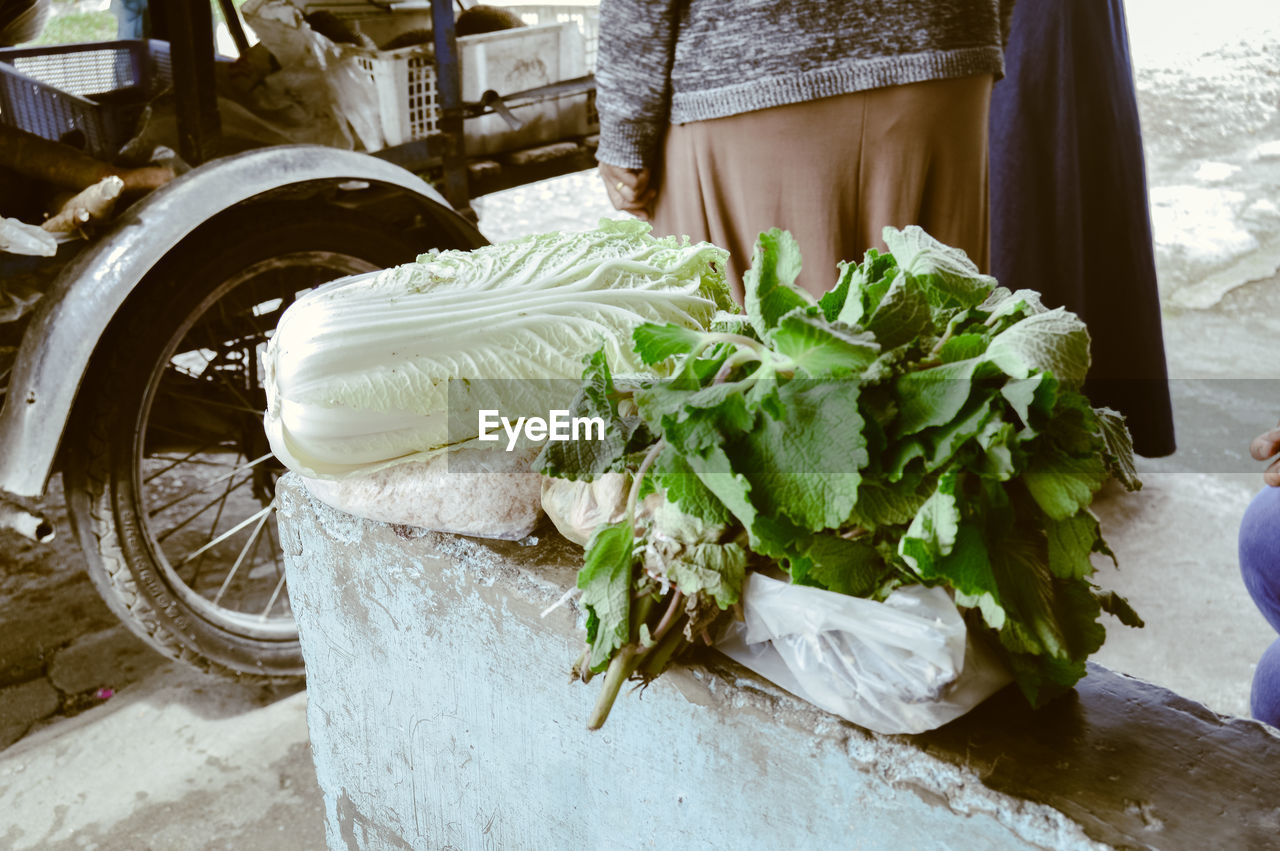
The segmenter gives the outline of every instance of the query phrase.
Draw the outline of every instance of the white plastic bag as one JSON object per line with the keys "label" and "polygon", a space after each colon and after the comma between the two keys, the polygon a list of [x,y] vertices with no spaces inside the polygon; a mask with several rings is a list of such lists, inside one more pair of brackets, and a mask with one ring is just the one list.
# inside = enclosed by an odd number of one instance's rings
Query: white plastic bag
{"label": "white plastic bag", "polygon": [[721,652],[797,696],[854,723],[880,733],[918,733],[941,726],[968,711],[1012,680],[1002,663],[981,645],[970,640],[957,608],[944,589],[915,586],[895,590],[883,603],[777,580],[752,572],[745,583],[743,603],[745,622],[733,622],[715,645]]}

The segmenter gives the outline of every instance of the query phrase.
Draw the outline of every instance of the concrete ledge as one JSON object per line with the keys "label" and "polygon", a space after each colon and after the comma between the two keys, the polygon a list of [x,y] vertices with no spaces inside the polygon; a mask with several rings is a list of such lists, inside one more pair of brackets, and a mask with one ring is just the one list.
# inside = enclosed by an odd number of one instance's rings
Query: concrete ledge
{"label": "concrete ledge", "polygon": [[1280,803],[1273,794],[1280,771],[1280,734],[1256,722],[1219,716],[1160,688],[1095,667],[1076,693],[1037,713],[1010,689],[944,729],[913,737],[878,736],[811,707],[716,654],[663,676],[642,694],[623,692],[604,730],[591,734],[584,727],[598,684],[570,685],[566,673],[582,644],[573,607],[539,617],[572,583],[581,552],[547,528],[536,545],[481,541],[362,521],[317,504],[291,475],[279,483],[281,535],[308,674],[310,735],[332,848],[911,848],[1266,847],[1280,833]]}

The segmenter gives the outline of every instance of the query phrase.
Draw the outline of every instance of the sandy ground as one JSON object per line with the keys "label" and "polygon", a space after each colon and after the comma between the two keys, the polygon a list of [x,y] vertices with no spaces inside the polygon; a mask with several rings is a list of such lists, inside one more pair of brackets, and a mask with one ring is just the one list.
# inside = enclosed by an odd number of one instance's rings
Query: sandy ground
{"label": "sandy ground", "polygon": [[[1247,440],[1280,418],[1280,128],[1280,13],[1272,0],[1220,0],[1215,4],[1129,0],[1130,25],[1144,125],[1166,335],[1180,448],[1172,458],[1142,462],[1145,489],[1135,495],[1106,490],[1095,505],[1121,568],[1101,564],[1100,580],[1127,595],[1149,623],[1144,631],[1109,625],[1109,641],[1096,658],[1105,665],[1160,683],[1226,714],[1245,714],[1253,663],[1274,635],[1253,607],[1239,580],[1234,535],[1241,514],[1260,484],[1256,463],[1247,459]],[[62,532],[51,547],[0,534],[0,849],[321,848],[321,803],[306,745],[305,693],[286,694],[206,677],[160,659],[118,625],[85,580],[56,486],[45,502]],[[612,212],[595,177],[583,173],[481,200],[481,228],[494,240],[534,231],[584,227]]]}

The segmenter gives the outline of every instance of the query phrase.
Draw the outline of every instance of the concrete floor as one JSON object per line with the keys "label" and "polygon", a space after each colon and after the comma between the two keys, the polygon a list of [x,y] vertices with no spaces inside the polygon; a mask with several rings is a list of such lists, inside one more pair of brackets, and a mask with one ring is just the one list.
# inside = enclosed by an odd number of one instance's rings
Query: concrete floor
{"label": "concrete floor", "polygon": [[[1144,631],[1109,625],[1109,641],[1096,658],[1110,667],[1161,683],[1222,713],[1245,713],[1253,662],[1274,637],[1242,588],[1235,559],[1235,531],[1244,507],[1261,486],[1258,465],[1247,458],[1247,441],[1280,418],[1280,207],[1280,29],[1271,0],[1221,0],[1211,8],[1180,2],[1177,16],[1161,0],[1129,0],[1129,12],[1146,140],[1168,352],[1180,449],[1172,458],[1142,462],[1145,489],[1133,495],[1107,489],[1095,504],[1121,568],[1101,564],[1100,581],[1126,594],[1149,623]],[[41,548],[0,532],[0,770],[0,848],[78,849],[321,848],[321,805],[307,748],[304,693],[285,695],[200,676],[156,657],[116,623],[88,585],[63,515],[58,541]],[[594,176],[579,175],[490,197],[481,204],[482,226],[491,238],[586,225],[611,212]],[[55,488],[45,502],[56,517],[61,495]]]}

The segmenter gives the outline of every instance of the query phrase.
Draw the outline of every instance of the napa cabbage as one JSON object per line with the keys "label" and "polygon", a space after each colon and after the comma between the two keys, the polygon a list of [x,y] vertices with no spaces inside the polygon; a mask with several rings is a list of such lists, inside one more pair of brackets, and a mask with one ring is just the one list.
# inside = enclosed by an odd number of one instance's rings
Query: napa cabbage
{"label": "napa cabbage", "polygon": [[287,309],[267,347],[265,365],[268,406],[264,425],[274,454],[289,468],[311,478],[338,478],[424,457],[459,439],[449,428],[449,381],[459,379],[579,379],[586,356],[602,349],[613,374],[654,374],[630,346],[633,330],[649,322],[705,330],[719,310],[734,310],[724,279],[725,251],[709,244],[672,237],[655,239],[644,222],[603,220],[594,231],[535,235],[470,251],[431,252],[406,265],[339,281],[308,293]]}

